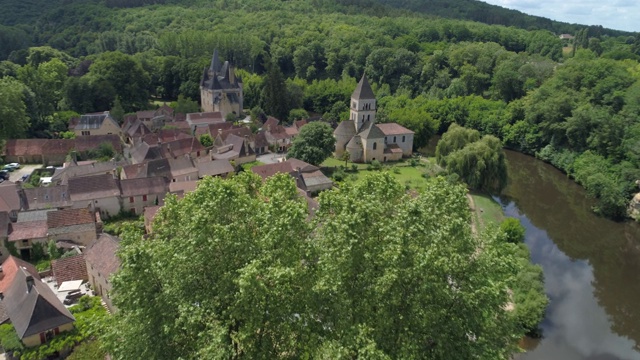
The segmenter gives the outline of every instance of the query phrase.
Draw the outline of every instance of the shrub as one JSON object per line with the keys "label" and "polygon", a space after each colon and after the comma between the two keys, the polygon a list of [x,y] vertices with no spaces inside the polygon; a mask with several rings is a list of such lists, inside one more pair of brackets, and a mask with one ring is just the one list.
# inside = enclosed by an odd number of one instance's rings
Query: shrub
{"label": "shrub", "polygon": [[7,352],[13,352],[22,350],[24,347],[17,334],[12,324],[2,324],[0,327],[0,343],[3,349]]}
{"label": "shrub", "polygon": [[352,164],[351,167],[351,171],[353,172],[357,172],[358,170],[358,166],[356,164]]}
{"label": "shrub", "polygon": [[378,171],[382,169],[382,164],[377,160],[373,160],[370,164],[368,168],[369,170],[373,170]]}
{"label": "shrub", "polygon": [[505,235],[508,242],[516,244],[523,242],[525,238],[525,228],[521,224],[519,220],[515,218],[506,218],[500,225],[500,229]]}

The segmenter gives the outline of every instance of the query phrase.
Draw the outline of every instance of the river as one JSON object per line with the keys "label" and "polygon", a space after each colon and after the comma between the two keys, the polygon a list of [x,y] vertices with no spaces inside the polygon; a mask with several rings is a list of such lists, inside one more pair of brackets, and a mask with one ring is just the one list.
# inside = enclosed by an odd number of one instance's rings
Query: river
{"label": "river", "polygon": [[496,199],[501,203],[507,216],[519,218],[526,229],[526,243],[531,251],[532,261],[542,266],[545,278],[545,289],[550,301],[545,318],[542,323],[543,336],[541,340],[527,343],[530,351],[516,358],[524,360],[582,359],[597,360],[640,359],[640,226],[634,222],[618,223],[594,215],[590,210],[592,202],[586,195],[584,190],[555,168],[532,157],[507,150],[509,185]]}

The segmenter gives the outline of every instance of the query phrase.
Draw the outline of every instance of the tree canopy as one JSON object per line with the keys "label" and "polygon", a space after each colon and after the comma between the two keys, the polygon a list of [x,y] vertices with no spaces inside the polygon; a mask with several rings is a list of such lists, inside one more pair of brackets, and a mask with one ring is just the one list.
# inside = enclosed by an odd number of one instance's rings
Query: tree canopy
{"label": "tree canopy", "polygon": [[296,158],[314,165],[319,165],[327,158],[331,155],[335,148],[335,139],[333,135],[333,130],[329,124],[319,121],[315,121],[303,126],[300,130],[299,134],[293,139],[291,147],[288,152],[288,157]]}
{"label": "tree canopy", "polygon": [[309,221],[306,202],[298,195],[293,179],[285,175],[276,175],[263,182],[255,174],[243,173],[228,180],[207,178],[181,200],[170,196],[154,221],[154,231],[148,239],[134,232],[124,233],[120,255],[123,264],[114,279],[113,302],[119,309],[104,341],[114,359],[143,358],[165,359],[226,358],[327,358],[450,359],[453,353],[458,358],[493,359],[510,355],[525,330],[514,315],[504,309],[514,279],[523,268],[515,256],[516,246],[507,242],[496,228],[478,236],[472,235],[464,188],[441,179],[431,179],[425,192],[415,197],[405,194],[403,186],[386,173],[371,174],[358,183],[321,193],[315,218]]}

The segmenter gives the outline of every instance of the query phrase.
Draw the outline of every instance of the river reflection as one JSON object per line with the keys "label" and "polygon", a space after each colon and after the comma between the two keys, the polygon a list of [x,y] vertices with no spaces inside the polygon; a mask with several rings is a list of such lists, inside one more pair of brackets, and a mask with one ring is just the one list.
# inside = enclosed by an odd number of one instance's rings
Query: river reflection
{"label": "river reflection", "polygon": [[509,163],[509,185],[499,197],[507,216],[518,217],[526,228],[526,242],[530,249],[533,261],[543,267],[545,278],[545,289],[551,301],[542,325],[544,338],[531,350],[517,359],[570,359],[640,359],[640,226],[634,223],[616,223],[596,216],[589,210],[592,203],[585,195],[584,190],[556,169],[531,157],[512,152],[506,152]]}

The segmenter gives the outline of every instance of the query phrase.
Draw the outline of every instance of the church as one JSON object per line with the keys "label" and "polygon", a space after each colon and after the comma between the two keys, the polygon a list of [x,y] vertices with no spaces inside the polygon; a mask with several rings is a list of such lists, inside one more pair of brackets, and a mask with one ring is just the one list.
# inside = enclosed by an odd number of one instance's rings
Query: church
{"label": "church", "polygon": [[243,98],[242,79],[235,76],[235,70],[228,60],[221,64],[217,49],[213,53],[212,61],[209,68],[204,68],[203,75],[200,83],[201,99],[201,106],[204,112],[220,112],[223,118],[230,113],[240,116],[243,110]]}
{"label": "church", "polygon": [[408,157],[412,155],[414,132],[396,123],[375,124],[376,110],[376,99],[372,89],[365,75],[363,75],[351,97],[350,114],[349,120],[342,121],[334,131],[336,141],[335,156],[340,159],[346,150],[349,154],[351,162],[362,162],[366,163],[376,160],[382,162],[397,161],[404,157]]}

